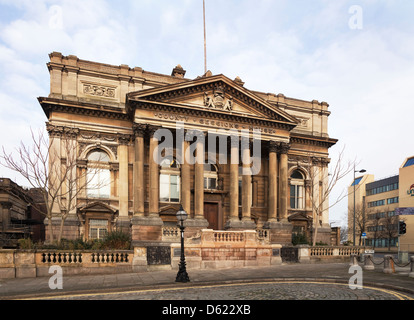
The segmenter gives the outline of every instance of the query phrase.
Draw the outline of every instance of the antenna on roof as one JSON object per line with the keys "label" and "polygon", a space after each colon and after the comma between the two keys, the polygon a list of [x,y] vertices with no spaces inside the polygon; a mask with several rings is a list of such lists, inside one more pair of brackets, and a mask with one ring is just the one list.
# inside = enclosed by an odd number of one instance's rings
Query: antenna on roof
{"label": "antenna on roof", "polygon": [[206,46],[206,31],[205,14],[205,0],[203,0],[203,15],[204,33],[204,73],[208,72],[207,71],[207,63]]}

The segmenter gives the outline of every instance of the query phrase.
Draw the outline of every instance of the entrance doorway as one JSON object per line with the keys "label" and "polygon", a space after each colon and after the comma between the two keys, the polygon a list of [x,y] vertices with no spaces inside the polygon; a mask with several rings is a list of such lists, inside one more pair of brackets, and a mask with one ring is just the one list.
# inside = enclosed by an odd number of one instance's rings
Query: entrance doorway
{"label": "entrance doorway", "polygon": [[205,203],[204,204],[204,215],[205,219],[209,222],[209,224],[208,228],[211,229],[215,230],[219,230],[220,227],[219,222],[219,204],[217,203],[211,202],[207,202]]}

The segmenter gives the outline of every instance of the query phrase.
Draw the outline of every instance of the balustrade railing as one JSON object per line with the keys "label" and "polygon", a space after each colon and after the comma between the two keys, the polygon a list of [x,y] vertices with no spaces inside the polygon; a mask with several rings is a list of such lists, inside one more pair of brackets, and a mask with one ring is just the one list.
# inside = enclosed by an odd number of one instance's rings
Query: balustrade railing
{"label": "balustrade railing", "polygon": [[131,261],[130,258],[131,253],[118,251],[109,251],[79,252],[61,252],[50,251],[46,252],[36,253],[40,255],[40,262],[43,264],[68,264],[97,263],[112,263],[116,264],[121,263],[128,263]]}
{"label": "balustrade railing", "polygon": [[214,231],[214,241],[217,242],[243,242],[244,240],[244,234],[243,232],[233,231]]}
{"label": "balustrade railing", "polygon": [[265,229],[256,229],[256,239],[260,242],[269,242],[270,238],[269,230]]}
{"label": "balustrade railing", "polygon": [[180,239],[180,231],[179,227],[171,226],[164,226],[162,229],[162,237],[164,241],[179,241]]}
{"label": "balustrade railing", "polygon": [[94,263],[128,263],[129,261],[129,254],[127,253],[119,253],[115,252],[115,253],[111,252],[111,253],[106,252],[100,253],[101,252],[97,252],[95,253],[91,253],[91,262]]}
{"label": "balustrade railing", "polygon": [[60,263],[82,263],[82,253],[68,252],[49,252],[45,253],[41,253],[41,262],[44,263],[55,263],[53,264]]}
{"label": "balustrade railing", "polygon": [[309,254],[311,257],[314,256],[320,256],[318,257],[325,256],[349,256],[353,254],[360,254],[362,249],[361,247],[342,247],[320,246],[316,246],[314,247],[309,247]]}

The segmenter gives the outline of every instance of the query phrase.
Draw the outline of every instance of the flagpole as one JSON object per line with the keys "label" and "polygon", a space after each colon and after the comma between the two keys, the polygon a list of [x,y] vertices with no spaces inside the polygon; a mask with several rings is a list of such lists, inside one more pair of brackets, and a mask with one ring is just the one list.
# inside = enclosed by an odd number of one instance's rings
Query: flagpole
{"label": "flagpole", "polygon": [[204,33],[204,73],[208,72],[207,71],[207,64],[206,47],[206,32],[205,15],[205,0],[203,0],[203,15]]}

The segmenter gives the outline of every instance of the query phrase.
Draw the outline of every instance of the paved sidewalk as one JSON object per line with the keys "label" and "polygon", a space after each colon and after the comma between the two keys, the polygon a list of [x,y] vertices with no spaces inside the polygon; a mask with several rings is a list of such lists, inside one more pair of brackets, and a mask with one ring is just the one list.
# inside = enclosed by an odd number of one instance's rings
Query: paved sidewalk
{"label": "paved sidewalk", "polygon": [[[324,263],[322,264],[285,264],[268,267],[255,267],[232,269],[220,269],[188,270],[191,282],[183,284],[175,282],[177,270],[143,272],[139,273],[84,275],[63,276],[63,289],[50,290],[49,285],[49,277],[45,277],[18,279],[0,279],[0,300],[8,299],[82,293],[113,292],[123,290],[133,290],[163,288],[175,288],[181,286],[198,286],[211,284],[247,283],[252,281],[279,280],[309,280],[342,283],[348,283],[350,278],[354,273],[349,273],[349,263]],[[363,285],[379,288],[396,290],[414,297],[414,279],[408,276],[409,268],[396,268],[396,273],[386,274],[382,272],[382,266],[377,266],[374,271],[363,271]]]}

